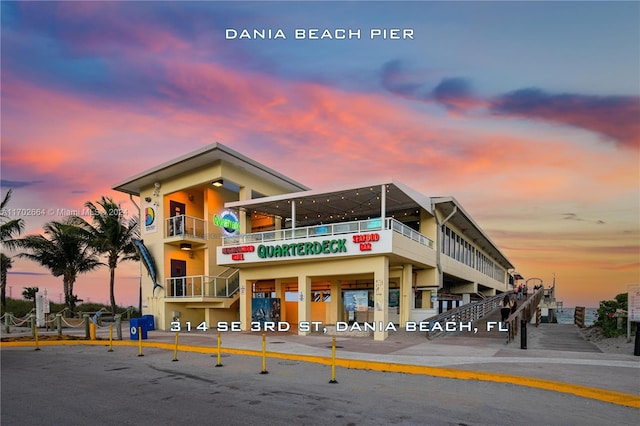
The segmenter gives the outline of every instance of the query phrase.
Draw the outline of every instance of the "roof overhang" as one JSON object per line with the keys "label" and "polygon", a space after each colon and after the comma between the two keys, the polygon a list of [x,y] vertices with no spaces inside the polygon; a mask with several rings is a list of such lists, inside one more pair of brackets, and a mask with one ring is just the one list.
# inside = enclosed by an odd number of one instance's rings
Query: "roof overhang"
{"label": "roof overhang", "polygon": [[[385,208],[384,216],[417,214],[421,208],[431,212],[431,206],[428,198],[397,182],[388,181],[387,183],[364,184],[345,188],[336,188],[328,190],[311,190],[250,200],[225,203],[225,207],[244,210],[250,213],[264,214],[291,220],[295,209],[295,223],[297,227],[311,224],[368,219],[382,216],[383,191]],[[294,202],[296,207],[291,207]]]}
{"label": "roof overhang", "polygon": [[514,267],[505,256],[482,230],[480,227],[462,207],[458,201],[453,197],[433,197],[431,200],[434,206],[443,216],[440,220],[444,219],[453,213],[448,222],[452,223],[464,233],[465,237],[469,238],[475,244],[482,249],[492,257],[500,262],[501,266],[507,269],[513,269]]}
{"label": "roof overhang", "polygon": [[162,182],[204,167],[209,166],[219,161],[225,162],[244,169],[249,173],[278,185],[291,192],[309,189],[304,185],[295,181],[219,143],[214,143],[170,161],[131,177],[113,187],[114,190],[137,196],[139,196],[142,189],[153,186],[155,182]]}

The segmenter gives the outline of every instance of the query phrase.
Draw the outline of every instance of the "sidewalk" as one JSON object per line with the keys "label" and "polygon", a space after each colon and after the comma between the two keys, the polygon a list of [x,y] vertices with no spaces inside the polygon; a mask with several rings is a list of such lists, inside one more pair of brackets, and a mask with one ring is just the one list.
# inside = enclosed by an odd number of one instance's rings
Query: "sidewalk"
{"label": "sidewalk", "polygon": [[[514,342],[507,344],[503,333],[497,332],[481,337],[463,333],[448,333],[431,341],[426,338],[425,333],[415,332],[390,332],[386,341],[375,341],[370,337],[336,336],[336,358],[340,359],[452,369],[470,372],[482,372],[556,381],[567,384],[612,390],[634,395],[640,395],[640,357],[634,356],[632,351],[628,354],[602,353],[595,344],[585,341],[575,325],[555,324],[542,324],[537,328],[531,325],[527,329],[527,349],[521,349],[520,334]],[[266,352],[288,355],[301,355],[327,358],[331,357],[332,336],[316,333],[306,336],[282,332],[267,332],[266,337]],[[226,332],[221,334],[221,348],[245,350],[260,353],[262,346],[262,332]],[[179,344],[207,348],[214,354],[217,344],[217,332],[193,330],[179,333]],[[143,345],[153,342],[175,344],[175,332],[149,331]],[[10,335],[2,333],[2,337],[30,336],[31,332],[28,328],[13,327]],[[62,330],[64,335],[85,336],[84,328]],[[97,328],[97,338],[108,339],[110,330],[107,326]],[[131,342],[128,323],[122,322],[122,340]],[[57,335],[55,331],[40,331],[39,335]]]}

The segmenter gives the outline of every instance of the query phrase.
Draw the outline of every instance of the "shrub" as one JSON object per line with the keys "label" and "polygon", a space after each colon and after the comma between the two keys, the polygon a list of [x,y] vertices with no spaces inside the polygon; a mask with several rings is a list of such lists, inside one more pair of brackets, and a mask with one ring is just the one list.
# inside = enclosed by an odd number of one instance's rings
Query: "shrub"
{"label": "shrub", "polygon": [[601,326],[604,337],[613,337],[627,333],[626,332],[626,328],[618,328],[618,322],[615,316],[616,310],[621,309],[627,311],[628,307],[628,294],[626,293],[616,295],[614,300],[601,301],[597,313],[597,318],[593,326]]}

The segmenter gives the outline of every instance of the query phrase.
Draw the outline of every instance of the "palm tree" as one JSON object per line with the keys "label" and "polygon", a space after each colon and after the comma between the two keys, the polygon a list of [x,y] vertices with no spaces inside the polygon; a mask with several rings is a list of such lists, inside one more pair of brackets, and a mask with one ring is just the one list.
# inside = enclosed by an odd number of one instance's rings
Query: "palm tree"
{"label": "palm tree", "polygon": [[26,300],[30,300],[33,301],[34,307],[35,310],[36,306],[36,299],[39,288],[37,287],[24,287],[24,291],[23,289],[22,295]]}
{"label": "palm tree", "polygon": [[[7,205],[11,197],[12,189],[9,189],[0,204],[0,228],[1,248],[6,248],[10,250],[15,247],[15,237],[21,233],[24,227],[24,222],[21,218],[10,220],[9,215],[5,214]],[[0,255],[0,307],[2,312],[6,312],[6,294],[7,272],[12,266],[12,259],[3,252]]]}
{"label": "palm tree", "polygon": [[86,202],[85,206],[91,213],[92,220],[91,224],[82,219],[84,228],[91,233],[91,243],[98,253],[105,254],[107,258],[107,264],[110,274],[110,300],[112,313],[116,313],[116,305],[114,292],[115,280],[115,270],[119,262],[130,260],[140,260],[131,238],[137,238],[139,233],[137,216],[126,220],[123,209],[109,197],[102,196],[97,205],[91,202]]}
{"label": "palm tree", "polygon": [[73,288],[78,275],[79,274],[91,271],[101,265],[93,247],[88,244],[88,235],[75,217],[69,217],[63,222],[52,221],[44,225],[44,235],[31,235],[15,241],[17,246],[28,250],[28,252],[17,255],[37,262],[50,270],[55,277],[62,276],[63,280],[65,299],[65,304],[74,313],[76,298],[73,293]]}

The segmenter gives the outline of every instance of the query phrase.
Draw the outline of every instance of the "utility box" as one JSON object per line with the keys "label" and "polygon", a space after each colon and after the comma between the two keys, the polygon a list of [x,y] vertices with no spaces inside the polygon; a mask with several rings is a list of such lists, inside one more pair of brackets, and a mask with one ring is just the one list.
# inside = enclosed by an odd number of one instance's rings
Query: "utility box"
{"label": "utility box", "polygon": [[141,316],[141,320],[146,321],[147,329],[149,331],[154,331],[155,329],[154,316],[149,314],[145,315],[143,315]]}
{"label": "utility box", "polygon": [[130,340],[139,340],[139,331],[142,339],[147,339],[147,323],[145,319],[139,318],[134,318],[130,320]]}

